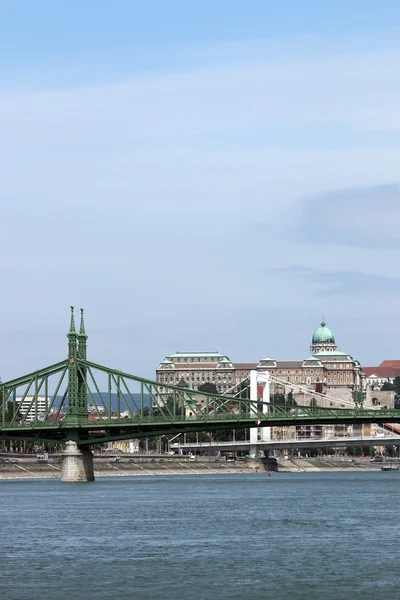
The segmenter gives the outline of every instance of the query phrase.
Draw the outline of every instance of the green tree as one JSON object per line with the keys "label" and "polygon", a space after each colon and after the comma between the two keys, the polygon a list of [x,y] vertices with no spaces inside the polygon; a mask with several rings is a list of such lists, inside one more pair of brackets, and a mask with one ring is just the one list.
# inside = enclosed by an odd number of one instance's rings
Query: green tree
{"label": "green tree", "polygon": [[9,400],[6,404],[5,411],[5,420],[6,422],[10,422],[13,418],[16,412],[15,421],[19,422],[22,418],[18,410],[18,402],[10,401]]}
{"label": "green tree", "polygon": [[242,381],[241,381],[239,385],[239,389],[235,396],[237,398],[249,400],[250,398],[250,383],[249,378],[247,378]]}
{"label": "green tree", "polygon": [[393,386],[394,384],[394,389],[396,396],[400,396],[400,377],[398,376],[394,378]]}
{"label": "green tree", "polygon": [[198,391],[201,392],[218,395],[219,393],[217,387],[214,383],[210,382],[206,382],[198,386]]}
{"label": "green tree", "polygon": [[381,388],[381,391],[394,391],[395,389],[395,388],[394,384],[389,381],[385,381]]}
{"label": "green tree", "polygon": [[271,394],[270,397],[270,403],[273,404],[285,404],[286,398],[285,399],[285,394],[281,393],[276,393],[278,394]]}
{"label": "green tree", "polygon": [[362,391],[356,390],[355,389],[352,393],[352,397],[356,408],[362,408],[366,397],[366,393]]}

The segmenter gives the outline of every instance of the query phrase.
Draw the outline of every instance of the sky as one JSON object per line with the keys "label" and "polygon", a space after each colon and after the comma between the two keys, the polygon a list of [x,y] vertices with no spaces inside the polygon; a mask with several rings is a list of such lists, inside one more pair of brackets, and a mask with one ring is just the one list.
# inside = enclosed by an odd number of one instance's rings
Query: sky
{"label": "sky", "polygon": [[312,1],[226,0],[85,0],[0,0],[0,255],[1,259],[0,374],[4,381],[64,359],[66,355],[70,305],[85,309],[90,360],[151,379],[164,356],[179,351],[218,351],[239,362],[257,361],[265,356],[290,360],[307,358],[312,335],[324,315],[339,347],[370,367],[386,359],[400,359],[400,277],[398,273],[400,206],[400,2],[387,0]]}

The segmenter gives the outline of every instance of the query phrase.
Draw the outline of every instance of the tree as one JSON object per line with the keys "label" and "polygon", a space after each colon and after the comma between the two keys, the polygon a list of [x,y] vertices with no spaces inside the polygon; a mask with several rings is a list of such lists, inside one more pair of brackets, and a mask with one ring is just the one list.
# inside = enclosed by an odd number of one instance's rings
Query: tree
{"label": "tree", "polygon": [[352,396],[356,409],[361,408],[363,408],[364,401],[366,397],[366,393],[362,391],[356,390],[352,391]]}
{"label": "tree", "polygon": [[271,394],[270,397],[270,403],[273,404],[285,404],[285,399],[286,401],[285,395],[282,393],[278,394]]}
{"label": "tree", "polygon": [[236,398],[244,399],[245,400],[249,400],[250,398],[250,385],[249,378],[246,378],[240,382],[238,391],[235,395]]}
{"label": "tree", "polygon": [[395,389],[395,388],[394,384],[389,381],[385,381],[381,388],[381,391],[394,391]]}
{"label": "tree", "polygon": [[396,396],[400,396],[400,377],[398,376],[397,375],[394,379],[393,386],[394,384],[394,389]]}
{"label": "tree", "polygon": [[15,422],[19,422],[22,418],[18,410],[18,402],[10,401],[9,400],[6,404],[5,411],[5,421],[10,423],[13,419],[14,415],[15,412]]}
{"label": "tree", "polygon": [[217,387],[214,383],[210,382],[206,382],[198,386],[198,391],[201,392],[218,395],[219,393]]}

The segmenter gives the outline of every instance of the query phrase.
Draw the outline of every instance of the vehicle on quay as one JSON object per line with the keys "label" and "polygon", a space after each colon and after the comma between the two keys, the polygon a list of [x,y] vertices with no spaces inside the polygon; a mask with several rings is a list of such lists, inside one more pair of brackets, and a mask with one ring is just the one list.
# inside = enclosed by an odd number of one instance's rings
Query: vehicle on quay
{"label": "vehicle on quay", "polygon": [[38,453],[36,456],[36,462],[39,463],[47,463],[48,461],[48,453],[46,452],[42,452],[44,453]]}

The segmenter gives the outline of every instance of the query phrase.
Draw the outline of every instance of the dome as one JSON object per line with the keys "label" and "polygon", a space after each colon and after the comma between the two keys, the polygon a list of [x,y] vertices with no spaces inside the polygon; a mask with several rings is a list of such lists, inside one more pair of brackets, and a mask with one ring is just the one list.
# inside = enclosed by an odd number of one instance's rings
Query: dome
{"label": "dome", "polygon": [[314,333],[312,339],[312,344],[321,344],[326,343],[331,344],[335,344],[335,340],[334,336],[332,332],[326,325],[324,321],[322,321],[321,325]]}

